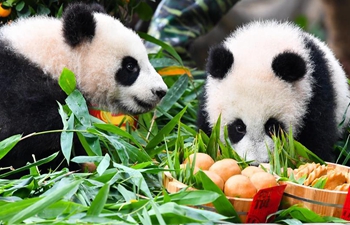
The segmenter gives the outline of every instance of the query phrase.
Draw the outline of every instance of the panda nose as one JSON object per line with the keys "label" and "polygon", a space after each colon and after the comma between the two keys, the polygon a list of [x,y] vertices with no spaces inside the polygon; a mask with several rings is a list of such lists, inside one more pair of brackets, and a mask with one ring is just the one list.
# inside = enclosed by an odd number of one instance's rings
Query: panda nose
{"label": "panda nose", "polygon": [[162,89],[158,90],[154,90],[153,88],[152,93],[157,96],[158,96],[159,99],[161,99],[166,95],[167,91]]}

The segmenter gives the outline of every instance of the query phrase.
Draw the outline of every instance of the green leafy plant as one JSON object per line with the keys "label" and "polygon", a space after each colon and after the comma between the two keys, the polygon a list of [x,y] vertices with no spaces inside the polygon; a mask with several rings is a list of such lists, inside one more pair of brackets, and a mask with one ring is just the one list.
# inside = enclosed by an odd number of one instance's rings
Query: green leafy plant
{"label": "green leafy plant", "polygon": [[307,162],[313,162],[323,164],[325,164],[325,162],[299,142],[294,139],[292,129],[289,129],[289,132],[287,133],[281,130],[278,136],[274,135],[272,136],[274,143],[274,150],[272,151],[268,149],[270,164],[270,171],[282,177],[288,177],[288,168],[294,169]]}

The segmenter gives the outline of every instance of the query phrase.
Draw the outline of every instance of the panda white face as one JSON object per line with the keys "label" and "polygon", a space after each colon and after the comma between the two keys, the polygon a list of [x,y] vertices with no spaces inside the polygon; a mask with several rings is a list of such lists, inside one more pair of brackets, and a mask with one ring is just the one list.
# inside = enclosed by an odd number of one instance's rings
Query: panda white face
{"label": "panda white face", "polygon": [[110,111],[115,112],[121,111],[126,113],[137,114],[149,111],[154,108],[166,93],[167,88],[162,79],[149,62],[146,50],[140,38],[132,31],[126,28],[118,21],[105,14],[95,13],[94,17],[96,21],[96,30],[95,35],[91,42],[76,49],[79,54],[81,68],[79,68],[79,72],[82,76],[80,86],[81,90],[87,93],[92,104],[96,104]]}
{"label": "panda white face", "polygon": [[75,73],[78,87],[90,104],[105,110],[116,113],[121,112],[132,114],[144,113],[154,108],[166,93],[167,88],[161,77],[150,64],[147,53],[142,41],[136,33],[122,25],[119,21],[104,13],[102,9],[94,5],[90,6],[80,3],[69,5],[64,12],[61,20],[45,17],[37,17],[20,20],[2,28],[1,32],[15,51],[23,55],[44,70],[50,76],[57,80],[64,66]]}
{"label": "panda white face", "polygon": [[271,135],[274,131],[278,132],[281,128],[287,131],[291,127],[295,135],[303,125],[303,118],[307,112],[306,107],[312,96],[311,87],[313,80],[310,74],[313,70],[313,66],[308,61],[308,52],[303,45],[303,41],[293,27],[286,27],[281,25],[282,30],[275,28],[277,24],[259,24],[240,30],[226,40],[222,45],[212,48],[210,52],[207,65],[208,77],[206,82],[204,110],[210,127],[214,125],[221,114],[222,132],[225,125],[228,129],[228,134],[232,144],[237,153],[248,160],[254,160],[254,164],[269,161],[267,149],[273,150],[273,143]]}

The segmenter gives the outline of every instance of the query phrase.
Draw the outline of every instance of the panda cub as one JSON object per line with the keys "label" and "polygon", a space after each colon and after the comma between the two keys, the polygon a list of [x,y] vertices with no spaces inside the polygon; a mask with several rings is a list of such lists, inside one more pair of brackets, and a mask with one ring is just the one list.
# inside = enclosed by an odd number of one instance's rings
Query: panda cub
{"label": "panda cub", "polygon": [[266,21],[257,21],[246,25],[235,31],[221,44],[210,49],[207,64],[207,70],[208,74],[198,116],[198,127],[208,134],[221,114],[221,126],[227,126],[229,139],[237,153],[248,160],[254,160],[254,164],[268,162],[269,158],[266,146],[273,150],[272,132],[282,129],[287,132],[291,126],[295,138],[316,154],[326,161],[334,161],[337,154],[333,152],[333,146],[343,132],[343,126],[339,126],[345,117],[346,124],[349,120],[349,92],[346,76],[341,66],[329,48],[322,42],[313,36],[304,32],[296,26],[288,22]]}
{"label": "panda cub", "polygon": [[[136,33],[125,27],[117,20],[106,14],[101,6],[77,3],[71,5],[65,10],[61,19],[52,18],[41,16],[18,20],[0,28],[0,139],[1,140],[15,134],[22,134],[26,135],[34,132],[61,129],[63,125],[59,114],[57,101],[63,104],[66,96],[57,83],[64,66],[76,74],[77,87],[82,93],[89,104],[115,113],[120,112],[131,114],[139,114],[152,110],[167,92],[167,87],[162,79],[149,62],[147,53],[142,41]],[[0,167],[12,166],[17,168],[33,160],[32,153],[39,159],[48,156],[55,152],[60,151],[60,133],[35,136],[19,142],[0,162]],[[52,163],[50,167],[55,168],[56,164]],[[61,162],[62,157],[57,163]]]}

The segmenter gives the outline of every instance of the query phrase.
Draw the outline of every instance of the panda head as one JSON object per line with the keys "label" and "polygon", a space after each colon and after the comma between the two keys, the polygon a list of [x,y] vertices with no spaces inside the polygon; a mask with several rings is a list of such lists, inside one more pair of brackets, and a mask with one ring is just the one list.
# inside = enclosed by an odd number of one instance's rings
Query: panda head
{"label": "panda head", "polygon": [[220,114],[222,128],[227,125],[229,138],[236,152],[247,160],[254,160],[254,163],[269,162],[267,147],[272,150],[274,145],[271,135],[282,129],[286,131],[291,127],[296,135],[304,124],[302,120],[307,111],[307,105],[312,96],[312,76],[313,66],[309,61],[309,53],[305,46],[299,29],[287,23],[271,22],[258,22],[252,23],[238,30],[225,40],[221,45],[214,47],[210,50],[207,65],[208,78],[205,85],[204,108],[208,122],[211,127],[215,124]]}
{"label": "panda head", "polygon": [[70,61],[72,69],[76,75],[77,85],[80,90],[91,104],[106,110],[113,112],[122,112],[132,114],[137,114],[146,112],[154,108],[166,93],[167,88],[162,79],[149,62],[146,50],[139,36],[131,30],[123,26],[119,21],[104,13],[103,9],[97,5],[89,5],[78,3],[69,6],[65,11],[62,18],[62,23],[63,41],[68,47],[68,58]]}

